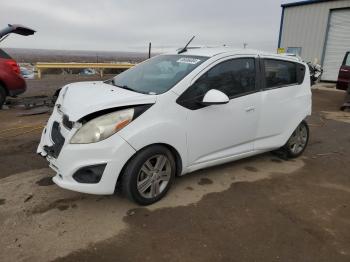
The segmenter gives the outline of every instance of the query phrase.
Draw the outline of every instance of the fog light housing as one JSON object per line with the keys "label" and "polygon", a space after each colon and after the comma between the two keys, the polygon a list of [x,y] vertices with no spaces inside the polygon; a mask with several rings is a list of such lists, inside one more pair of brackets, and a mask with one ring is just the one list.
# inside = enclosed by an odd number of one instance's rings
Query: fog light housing
{"label": "fog light housing", "polygon": [[74,173],[73,177],[77,182],[82,183],[92,184],[99,183],[101,179],[106,166],[106,164],[102,164],[98,165],[95,165],[83,167]]}

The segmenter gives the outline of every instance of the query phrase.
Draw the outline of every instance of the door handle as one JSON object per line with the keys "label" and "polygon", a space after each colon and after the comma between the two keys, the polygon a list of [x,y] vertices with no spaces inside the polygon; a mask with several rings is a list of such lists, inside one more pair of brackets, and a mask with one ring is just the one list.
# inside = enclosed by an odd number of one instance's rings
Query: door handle
{"label": "door handle", "polygon": [[251,106],[252,107],[248,107],[244,110],[247,112],[251,112],[255,111],[255,107]]}

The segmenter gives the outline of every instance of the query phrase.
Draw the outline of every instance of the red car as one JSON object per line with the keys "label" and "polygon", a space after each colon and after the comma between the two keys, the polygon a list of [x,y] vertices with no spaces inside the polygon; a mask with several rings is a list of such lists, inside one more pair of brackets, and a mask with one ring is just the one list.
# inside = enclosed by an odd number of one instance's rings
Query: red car
{"label": "red car", "polygon": [[[13,97],[18,95],[22,93],[26,90],[26,82],[20,74],[20,69],[15,60],[10,57],[7,53],[0,49],[0,110],[5,101],[7,96],[11,96]],[[35,31],[29,28],[19,25],[9,25],[5,28],[0,31],[0,42],[6,38],[10,33],[14,33],[27,36],[27,35],[31,35],[35,33]]]}
{"label": "red car", "polygon": [[350,52],[347,52],[344,58],[341,68],[340,67],[338,78],[336,87],[338,88],[336,89],[346,90],[350,87],[349,82],[350,84]]}

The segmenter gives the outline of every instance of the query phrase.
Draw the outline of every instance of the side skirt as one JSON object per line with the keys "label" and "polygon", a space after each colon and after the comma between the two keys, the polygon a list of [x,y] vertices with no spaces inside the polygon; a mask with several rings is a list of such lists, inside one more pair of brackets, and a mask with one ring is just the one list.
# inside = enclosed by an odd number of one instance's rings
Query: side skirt
{"label": "side skirt", "polygon": [[256,150],[237,155],[232,156],[214,160],[197,164],[189,166],[186,168],[185,168],[183,173],[181,174],[184,175],[188,173],[193,172],[195,171],[213,166],[219,165],[238,160],[252,156],[260,154],[271,151],[271,149],[266,149],[268,150]]}

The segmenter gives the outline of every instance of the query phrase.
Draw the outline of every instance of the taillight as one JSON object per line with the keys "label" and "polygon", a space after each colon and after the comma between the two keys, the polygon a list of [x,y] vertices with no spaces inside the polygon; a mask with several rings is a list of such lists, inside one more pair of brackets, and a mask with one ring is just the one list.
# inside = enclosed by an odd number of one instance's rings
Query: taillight
{"label": "taillight", "polygon": [[9,65],[16,74],[20,74],[20,69],[18,65],[15,60],[6,60],[5,63]]}

